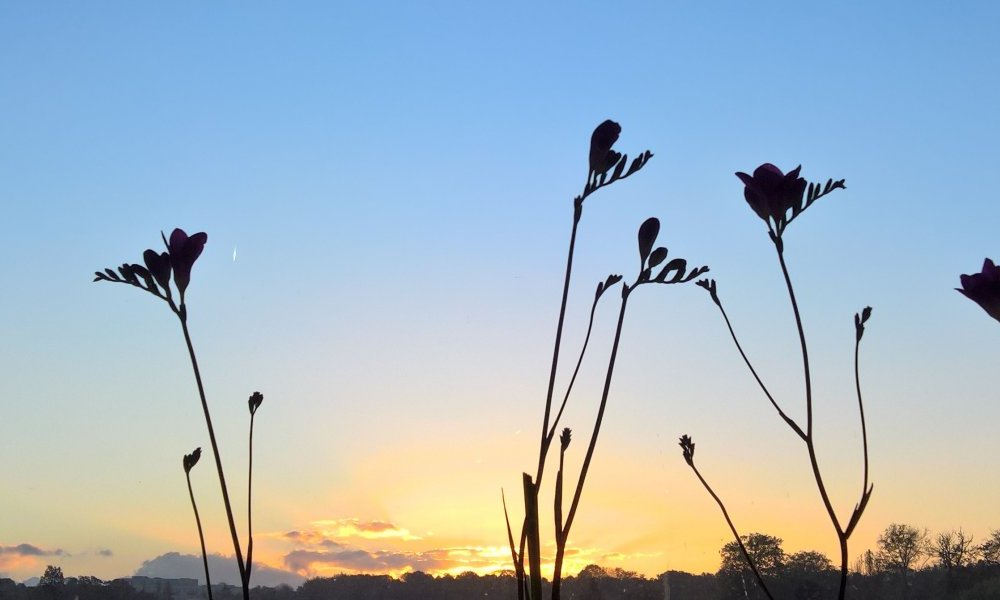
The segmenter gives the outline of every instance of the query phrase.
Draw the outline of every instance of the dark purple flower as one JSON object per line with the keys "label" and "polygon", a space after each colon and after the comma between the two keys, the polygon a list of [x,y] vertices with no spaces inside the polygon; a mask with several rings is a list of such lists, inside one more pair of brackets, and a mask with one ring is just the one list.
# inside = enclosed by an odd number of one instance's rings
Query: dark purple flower
{"label": "dark purple flower", "polygon": [[1000,267],[997,267],[991,259],[986,258],[981,272],[968,275],[962,274],[960,278],[962,287],[955,289],[978,304],[993,318],[1000,321]]}
{"label": "dark purple flower", "polygon": [[745,185],[744,195],[747,202],[757,215],[771,226],[779,237],[788,220],[787,215],[789,210],[800,207],[807,184],[806,180],[799,176],[800,166],[785,174],[773,164],[765,163],[757,168],[751,176],[742,172],[735,173]]}
{"label": "dark purple flower", "polygon": [[195,449],[192,453],[184,456],[183,459],[183,465],[185,473],[189,473],[192,468],[196,465],[200,458],[201,452],[201,447]]}
{"label": "dark purple flower", "polygon": [[207,239],[207,234],[201,231],[189,237],[183,230],[177,228],[172,232],[168,245],[170,263],[174,272],[174,281],[182,298],[189,283],[192,266],[202,252]]}
{"label": "dark purple flower", "polygon": [[695,444],[689,435],[683,435],[680,439],[679,445],[681,446],[683,453],[683,457],[689,466],[693,466],[693,460]]}
{"label": "dark purple flower", "polygon": [[598,174],[605,173],[620,160],[621,155],[611,149],[618,139],[621,132],[621,126],[614,121],[606,120],[597,127],[592,134],[589,159],[590,170]]}
{"label": "dark purple flower", "polygon": [[561,450],[564,451],[567,449],[570,444],[571,440],[571,429],[566,426],[561,433],[560,438],[560,442]]}
{"label": "dark purple flower", "polygon": [[261,404],[263,400],[263,395],[259,392],[254,392],[249,398],[248,403],[251,416],[253,416]]}
{"label": "dark purple flower", "polygon": [[171,268],[170,257],[168,253],[158,253],[151,249],[147,249],[143,255],[146,266],[148,270],[157,283],[165,292],[169,297],[170,293],[169,283],[170,281]]}

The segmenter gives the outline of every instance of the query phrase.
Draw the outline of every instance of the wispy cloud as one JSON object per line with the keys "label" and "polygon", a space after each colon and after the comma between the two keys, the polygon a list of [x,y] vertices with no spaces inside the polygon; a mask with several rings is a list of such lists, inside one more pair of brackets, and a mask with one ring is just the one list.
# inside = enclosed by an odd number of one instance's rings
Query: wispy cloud
{"label": "wispy cloud", "polygon": [[31,544],[24,543],[14,546],[0,546],[0,555],[11,555],[25,557],[60,556],[65,556],[66,554],[62,549],[50,550],[45,550]]}
{"label": "wispy cloud", "polygon": [[318,540],[327,539],[332,540],[358,538],[371,540],[378,539],[398,539],[406,541],[418,540],[422,538],[411,534],[408,530],[390,522],[376,520],[366,521],[356,518],[315,520],[307,531],[291,531],[287,536],[292,537],[294,533],[300,540],[318,544]]}
{"label": "wispy cloud", "polygon": [[41,558],[56,557],[64,557],[69,555],[61,549],[47,550],[31,544],[23,543],[18,545],[8,546],[0,545],[0,569],[7,571],[14,571],[34,568],[38,566]]}
{"label": "wispy cloud", "polygon": [[99,549],[97,552],[98,555],[104,557],[111,557],[114,555],[113,554],[112,550],[108,549]]}

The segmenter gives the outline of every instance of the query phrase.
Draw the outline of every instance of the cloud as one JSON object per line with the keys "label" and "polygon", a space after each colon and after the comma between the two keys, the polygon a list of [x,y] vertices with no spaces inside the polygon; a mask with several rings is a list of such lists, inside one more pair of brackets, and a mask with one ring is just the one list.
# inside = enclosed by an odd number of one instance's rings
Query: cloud
{"label": "cloud", "polygon": [[58,549],[50,551],[44,550],[36,546],[27,543],[23,543],[16,546],[0,546],[0,555],[11,555],[25,557],[60,556],[65,556],[66,554],[62,549]]}
{"label": "cloud", "polygon": [[[141,576],[167,578],[196,578],[204,585],[204,568],[202,556],[170,552],[143,562],[134,575]],[[275,587],[284,583],[294,588],[304,583],[304,577],[296,573],[271,567],[255,561],[251,576],[251,586]],[[231,585],[240,585],[240,577],[234,558],[211,553],[208,557],[209,571],[213,583],[227,583]]]}
{"label": "cloud", "polygon": [[505,560],[509,562],[509,550],[500,548],[460,547],[410,552],[381,550],[371,551],[354,548],[347,548],[329,551],[298,549],[285,554],[284,564],[290,570],[311,576],[324,573],[355,571],[355,572],[396,574],[413,571],[435,572],[492,571],[502,568]]}
{"label": "cloud", "polygon": [[24,571],[37,568],[43,558],[50,557],[64,557],[69,555],[61,549],[47,550],[31,544],[24,543],[12,546],[6,546],[0,545],[0,568],[7,572]]}
{"label": "cloud", "polygon": [[108,549],[99,549],[97,552],[98,555],[104,557],[111,557],[114,555],[113,554],[112,550]]}
{"label": "cloud", "polygon": [[310,530],[289,532],[286,536],[302,542],[316,544],[325,539],[347,539],[352,538],[371,539],[400,539],[405,541],[420,540],[419,536],[412,535],[408,530],[389,522],[377,520],[365,521],[355,518],[335,519],[314,521]]}

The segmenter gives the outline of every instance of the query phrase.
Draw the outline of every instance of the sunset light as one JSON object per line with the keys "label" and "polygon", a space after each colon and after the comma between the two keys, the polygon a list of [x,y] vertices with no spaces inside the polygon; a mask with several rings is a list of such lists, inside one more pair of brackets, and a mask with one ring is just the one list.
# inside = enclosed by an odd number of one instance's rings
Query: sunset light
{"label": "sunset light", "polygon": [[2,201],[0,347],[0,600],[117,598],[285,600],[342,597],[567,600],[802,598],[873,600],[1000,597],[1000,396],[994,383],[1000,348],[1000,205],[995,178],[1000,168],[1000,4],[770,3],[324,3],[1,3],[0,8],[0,197]]}

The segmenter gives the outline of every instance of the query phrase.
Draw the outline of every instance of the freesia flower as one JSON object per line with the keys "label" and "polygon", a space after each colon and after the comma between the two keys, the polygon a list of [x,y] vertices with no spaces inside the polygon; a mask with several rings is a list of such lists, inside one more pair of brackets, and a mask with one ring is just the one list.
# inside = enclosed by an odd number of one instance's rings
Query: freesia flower
{"label": "freesia flower", "polygon": [[189,237],[182,229],[177,228],[172,232],[168,245],[170,264],[174,272],[174,280],[183,302],[183,297],[190,280],[190,274],[194,263],[202,252],[207,241],[207,234],[201,231]]}
{"label": "freesia flower", "polygon": [[991,259],[985,258],[981,272],[968,275],[960,275],[961,288],[955,288],[968,298],[978,304],[993,318],[1000,321],[1000,267],[997,267]]}
{"label": "freesia flower", "polygon": [[168,297],[170,296],[170,289],[169,285],[171,272],[171,266],[169,254],[167,252],[159,253],[151,249],[147,249],[143,255],[146,267],[157,283],[165,292]]}
{"label": "freesia flower", "polygon": [[688,465],[693,465],[693,460],[695,445],[691,437],[687,435],[683,435],[680,439],[679,444],[682,449],[684,458]]}
{"label": "freesia flower", "polygon": [[250,414],[254,415],[256,411],[262,403],[263,399],[263,395],[259,392],[254,392],[249,398],[248,403]]}
{"label": "freesia flower", "polygon": [[189,473],[192,468],[196,465],[200,458],[201,454],[201,448],[197,447],[191,454],[184,455],[183,460],[183,465],[185,473]]}
{"label": "freesia flower", "polygon": [[621,132],[621,127],[617,122],[606,120],[594,130],[592,135],[589,158],[590,170],[598,174],[605,173],[619,161],[622,156],[611,149],[618,139]]}
{"label": "freesia flower", "polygon": [[785,174],[777,167],[769,162],[757,167],[752,176],[742,172],[735,173],[745,185],[744,195],[747,202],[757,215],[770,224],[772,220],[777,234],[787,222],[786,217],[788,210],[800,206],[807,185],[807,181],[799,176],[800,166]]}

